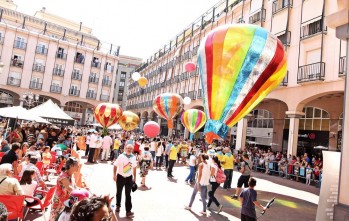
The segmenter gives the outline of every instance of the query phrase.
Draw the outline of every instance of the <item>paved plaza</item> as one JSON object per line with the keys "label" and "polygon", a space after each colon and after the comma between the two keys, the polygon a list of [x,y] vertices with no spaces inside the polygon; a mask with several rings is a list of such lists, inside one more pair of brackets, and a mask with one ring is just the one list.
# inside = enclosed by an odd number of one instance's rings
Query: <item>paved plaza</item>
{"label": "paved plaza", "polygon": [[[165,170],[150,170],[147,178],[146,183],[149,188],[144,188],[140,187],[136,192],[132,193],[133,210],[135,213],[133,220],[138,221],[178,220],[182,221],[193,220],[215,220],[219,221],[228,220],[240,220],[240,202],[229,197],[235,189],[227,191],[219,188],[216,193],[217,199],[223,206],[223,212],[216,214],[217,206],[211,205],[206,218],[199,213],[202,209],[202,205],[199,193],[195,200],[191,211],[185,210],[184,206],[188,204],[192,193],[193,186],[189,186],[184,181],[189,172],[188,167],[181,164],[176,164],[174,171],[174,179],[168,179],[167,174]],[[274,205],[258,220],[263,220],[267,221],[274,220],[292,221],[294,220],[311,221],[315,220],[319,191],[316,187],[307,185],[275,176],[266,175],[258,172],[253,173],[257,179],[257,184],[256,189],[258,193],[258,199],[262,204],[266,204],[271,198],[276,197]],[[111,194],[114,197],[116,192],[115,183],[112,178],[113,167],[110,161],[97,164],[84,164],[83,171],[87,178],[91,191],[97,195]],[[126,218],[123,195],[122,207],[118,217],[119,220],[131,220],[130,218]],[[29,214],[25,220],[44,220],[43,217],[38,217],[38,214]],[[234,187],[240,174],[234,171],[233,180],[233,187]],[[140,184],[140,178],[137,176],[137,183]],[[48,218],[49,214],[47,211],[46,215]],[[112,203],[115,205],[115,198]]]}

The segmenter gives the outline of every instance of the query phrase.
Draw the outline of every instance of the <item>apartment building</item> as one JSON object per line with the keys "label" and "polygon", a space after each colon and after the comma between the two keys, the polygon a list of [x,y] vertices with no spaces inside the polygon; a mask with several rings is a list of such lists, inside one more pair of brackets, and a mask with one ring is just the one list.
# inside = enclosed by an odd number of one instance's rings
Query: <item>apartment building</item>
{"label": "apartment building", "polygon": [[[1,62],[0,87],[0,106],[21,105],[28,107],[29,103],[23,99],[23,95],[30,92],[39,96],[39,100],[30,106],[37,105],[47,100],[51,99],[81,124],[93,121],[93,108],[101,102],[113,102],[114,89],[117,83],[117,69],[120,58],[119,54],[120,46],[104,43],[92,34],[92,29],[83,25],[50,13],[46,12],[45,8],[36,12],[34,16],[24,14],[16,10],[16,5],[11,1],[0,0],[0,50]],[[133,61],[139,62],[137,58],[127,58]]]}
{"label": "apartment building", "polygon": [[[263,27],[278,37],[283,43],[288,56],[288,70],[287,75],[279,87],[270,94],[245,118],[232,128],[229,138],[239,149],[246,144],[270,147],[274,150],[285,151],[294,155],[298,152],[316,152],[314,146],[324,146],[332,150],[341,149],[341,142],[342,132],[345,65],[345,53],[346,43],[336,38],[334,30],[326,28],[326,16],[338,10],[336,1],[320,0],[222,0],[215,5],[186,27],[164,46],[159,45],[159,49],[137,70],[150,81],[148,86],[143,89],[137,86],[137,82],[130,81],[128,87],[128,99],[127,108],[141,115],[141,127],[146,121],[155,120],[160,123],[163,136],[168,133],[165,121],[158,118],[152,108],[152,103],[155,96],[165,92],[171,92],[190,97],[192,101],[190,105],[186,105],[185,109],[195,108],[203,110],[202,87],[198,71],[190,73],[185,72],[184,65],[188,62],[197,62],[197,50],[203,37],[211,30],[221,25],[230,24],[248,23]],[[177,136],[187,136],[187,132],[181,124],[180,115],[174,119],[174,130],[169,132]],[[198,137],[202,136],[203,129],[195,135]]]}

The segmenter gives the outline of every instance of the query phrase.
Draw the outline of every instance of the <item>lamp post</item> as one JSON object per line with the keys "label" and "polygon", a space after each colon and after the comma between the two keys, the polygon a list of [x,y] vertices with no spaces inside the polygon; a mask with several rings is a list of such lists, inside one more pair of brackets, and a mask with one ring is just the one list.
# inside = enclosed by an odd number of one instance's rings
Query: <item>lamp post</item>
{"label": "lamp post", "polygon": [[36,95],[31,92],[27,92],[22,95],[22,102],[26,102],[26,103],[28,107],[29,110],[32,106],[33,106],[39,101],[39,97],[41,96],[37,95]]}

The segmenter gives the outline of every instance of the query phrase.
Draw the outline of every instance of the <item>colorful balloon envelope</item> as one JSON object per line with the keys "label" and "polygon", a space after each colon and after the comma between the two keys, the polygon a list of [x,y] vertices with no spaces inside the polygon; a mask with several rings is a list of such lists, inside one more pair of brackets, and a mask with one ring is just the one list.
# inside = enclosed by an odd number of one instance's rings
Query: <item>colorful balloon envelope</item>
{"label": "colorful balloon envelope", "polygon": [[287,70],[287,60],[283,45],[277,38],[266,30],[258,26],[252,25],[226,25],[218,27],[210,32],[201,43],[198,52],[198,62],[199,66],[204,98],[204,108],[208,119],[204,131],[207,142],[211,143],[213,139],[220,138],[225,139],[229,129],[252,110],[274,89],[279,86],[286,74]]}
{"label": "colorful balloon envelope", "polygon": [[148,84],[148,82],[147,78],[143,77],[140,77],[138,81],[139,86],[143,88],[147,86],[146,85]]}
{"label": "colorful balloon envelope", "polygon": [[94,116],[97,122],[99,122],[103,127],[107,128],[113,125],[118,122],[119,119],[123,112],[121,107],[117,104],[105,103],[101,103],[95,108],[94,112]]}
{"label": "colorful balloon envelope", "polygon": [[130,131],[138,127],[140,120],[137,114],[134,113],[130,111],[124,111],[118,122],[122,129],[126,131]]}
{"label": "colorful balloon envelope", "polygon": [[182,111],[183,107],[183,100],[181,96],[177,94],[173,93],[165,93],[159,95],[154,99],[153,106],[153,110],[161,117],[167,120],[168,124],[168,128],[172,129],[173,128],[173,124],[172,119],[175,117]]}
{"label": "colorful balloon envelope", "polygon": [[181,117],[182,124],[184,125],[187,130],[191,133],[190,136],[190,140],[193,140],[194,133],[195,133],[204,126],[204,125],[206,121],[206,115],[203,111],[195,109],[191,109],[184,111]]}

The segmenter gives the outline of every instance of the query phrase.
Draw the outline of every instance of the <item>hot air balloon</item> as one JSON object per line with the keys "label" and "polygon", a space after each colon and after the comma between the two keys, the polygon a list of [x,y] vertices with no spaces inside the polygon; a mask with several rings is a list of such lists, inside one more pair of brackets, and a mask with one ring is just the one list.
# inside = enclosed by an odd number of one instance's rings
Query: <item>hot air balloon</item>
{"label": "hot air balloon", "polygon": [[150,121],[146,123],[143,128],[144,134],[150,138],[153,138],[157,136],[160,132],[160,127],[158,123],[153,121]]}
{"label": "hot air balloon", "polygon": [[107,132],[107,128],[113,125],[118,122],[119,119],[123,112],[121,107],[117,104],[105,103],[101,103],[95,108],[94,112],[94,116],[97,122],[98,122],[104,127],[103,130],[102,134],[105,135]]}
{"label": "hot air balloon", "polygon": [[173,124],[172,119],[179,113],[180,113],[183,108],[183,100],[181,96],[177,94],[173,93],[165,93],[157,96],[154,100],[153,105],[153,109],[158,115],[167,120],[168,124],[168,128],[172,129],[173,128]]}
{"label": "hot air balloon", "polygon": [[140,120],[137,114],[134,113],[130,111],[124,111],[118,122],[122,129],[126,131],[130,131],[138,127]]}
{"label": "hot air balloon", "polygon": [[283,45],[276,37],[261,27],[253,25],[226,25],[218,27],[211,31],[201,43],[198,52],[198,62],[199,66],[204,98],[204,108],[208,119],[206,123],[204,132],[206,137],[206,141],[210,143],[216,138],[220,138],[225,139],[229,129],[247,114],[275,88],[283,81],[287,71],[287,60]]}
{"label": "hot air balloon", "polygon": [[191,109],[184,111],[181,117],[182,124],[184,125],[186,129],[188,129],[191,134],[190,135],[190,140],[193,140],[194,133],[195,133],[200,129],[202,128],[206,121],[206,116],[204,112],[200,110],[194,109]]}
{"label": "hot air balloon", "polygon": [[185,70],[188,72],[192,72],[196,70],[196,64],[192,62],[187,62],[185,65]]}

